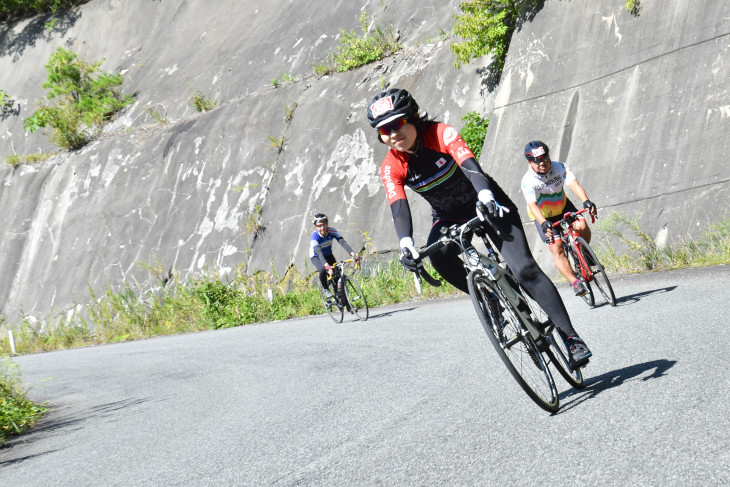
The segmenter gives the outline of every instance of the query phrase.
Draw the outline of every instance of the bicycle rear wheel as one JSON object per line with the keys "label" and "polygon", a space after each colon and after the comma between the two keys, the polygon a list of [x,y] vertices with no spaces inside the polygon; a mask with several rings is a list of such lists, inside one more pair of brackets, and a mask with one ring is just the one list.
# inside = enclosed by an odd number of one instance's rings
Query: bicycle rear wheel
{"label": "bicycle rear wheel", "polygon": [[344,307],[340,305],[337,301],[336,297],[333,295],[329,297],[325,295],[325,291],[324,287],[320,283],[319,287],[321,299],[324,306],[327,312],[334,322],[339,323],[343,322],[344,314]]}
{"label": "bicycle rear wheel", "polygon": [[356,315],[360,320],[364,321],[368,319],[369,314],[369,310],[364,293],[356,281],[348,277],[343,276],[344,284],[344,294],[347,306],[350,312]]}
{"label": "bicycle rear wheel", "polygon": [[501,359],[514,378],[530,398],[540,407],[550,412],[556,412],[559,407],[558,391],[547,364],[528,330],[524,327],[512,305],[504,296],[501,289],[485,276],[482,270],[473,270],[467,277],[469,293],[482,325]]}
{"label": "bicycle rear wheel", "polygon": [[592,308],[595,304],[595,296],[590,284],[591,274],[590,270],[587,266],[585,269],[580,268],[582,264],[580,257],[575,252],[575,248],[567,249],[566,247],[566,253],[568,257],[571,267],[576,278],[582,281],[587,290],[586,294],[580,297]]}
{"label": "bicycle rear wheel", "polygon": [[593,280],[602,295],[611,306],[616,306],[616,298],[608,277],[604,268],[589,245],[584,239],[579,237],[576,241],[582,254],[584,259],[590,268],[593,276]]}

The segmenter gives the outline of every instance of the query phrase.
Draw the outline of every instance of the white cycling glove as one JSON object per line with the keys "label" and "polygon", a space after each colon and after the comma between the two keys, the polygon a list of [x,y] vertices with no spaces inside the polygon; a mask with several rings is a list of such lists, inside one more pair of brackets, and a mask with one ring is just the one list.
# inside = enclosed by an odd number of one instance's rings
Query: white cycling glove
{"label": "white cycling glove", "polygon": [[415,247],[413,238],[409,237],[405,237],[400,240],[401,255],[403,255],[405,249],[409,250],[411,254],[411,259],[416,259],[419,257],[419,253]]}
{"label": "white cycling glove", "polygon": [[[504,214],[509,213],[509,209],[497,203],[492,192],[486,188],[478,192],[478,200],[484,204],[490,217],[495,218],[502,218]],[[484,220],[483,214],[477,209],[480,219]]]}

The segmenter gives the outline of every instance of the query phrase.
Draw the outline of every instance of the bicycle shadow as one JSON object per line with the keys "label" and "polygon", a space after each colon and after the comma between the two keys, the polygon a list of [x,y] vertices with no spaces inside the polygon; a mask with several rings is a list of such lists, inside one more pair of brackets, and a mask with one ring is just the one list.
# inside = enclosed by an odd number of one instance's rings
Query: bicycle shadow
{"label": "bicycle shadow", "polygon": [[[561,401],[575,396],[575,399],[560,408],[556,415],[569,410],[597,396],[603,392],[622,385],[626,382],[633,380],[639,380],[646,381],[664,376],[668,370],[672,368],[677,362],[676,360],[655,360],[608,372],[599,376],[585,379],[586,388],[581,390],[572,389],[565,391],[560,394]],[[642,376],[646,371],[654,370],[650,375]]]}
{"label": "bicycle shadow", "polygon": [[617,305],[620,304],[627,303],[627,304],[639,302],[643,298],[654,294],[670,292],[676,289],[677,287],[676,285],[667,287],[654,289],[628,295],[617,298]]}
{"label": "bicycle shadow", "polygon": [[[654,289],[615,298],[618,306],[633,304],[637,303],[643,298],[654,294],[670,292],[676,289],[678,286],[671,286],[667,287]],[[600,308],[605,306],[609,306],[609,303],[604,299],[603,301],[594,305],[593,308]]]}
{"label": "bicycle shadow", "polygon": [[375,319],[386,318],[394,315],[398,313],[405,312],[413,311],[417,309],[415,306],[410,308],[406,308],[394,310],[387,311],[375,314],[370,314],[368,321]]}

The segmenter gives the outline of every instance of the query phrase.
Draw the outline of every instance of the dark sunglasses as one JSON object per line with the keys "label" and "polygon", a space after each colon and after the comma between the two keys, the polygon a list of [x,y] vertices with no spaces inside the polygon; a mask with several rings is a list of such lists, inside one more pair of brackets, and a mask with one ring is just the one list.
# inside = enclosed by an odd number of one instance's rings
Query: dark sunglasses
{"label": "dark sunglasses", "polygon": [[540,164],[549,160],[549,156],[548,154],[544,154],[544,155],[537,157],[532,157],[528,158],[529,162],[537,164]]}
{"label": "dark sunglasses", "polygon": [[399,118],[392,121],[378,128],[379,134],[382,135],[390,135],[393,131],[397,131],[401,129],[407,122],[406,118]]}

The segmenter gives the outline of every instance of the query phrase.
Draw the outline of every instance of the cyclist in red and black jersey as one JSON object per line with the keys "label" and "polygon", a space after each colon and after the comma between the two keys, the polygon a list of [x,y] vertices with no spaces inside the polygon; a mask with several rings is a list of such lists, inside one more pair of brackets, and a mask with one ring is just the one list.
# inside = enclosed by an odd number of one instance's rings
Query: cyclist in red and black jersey
{"label": "cyclist in red and black jersey", "polygon": [[[482,201],[490,215],[505,231],[516,237],[510,243],[502,239],[489,227],[486,231],[522,285],[542,307],[556,326],[571,352],[571,362],[574,367],[581,367],[588,363],[591,352],[574,329],[558,291],[533,258],[527,243],[516,206],[494,180],[482,170],[471,151],[455,128],[421,114],[417,103],[407,91],[402,89],[389,89],[375,96],[368,106],[368,121],[378,132],[378,140],[390,148],[381,166],[381,176],[391,210],[401,250],[401,262],[409,271],[416,271],[418,264],[404,255],[404,250],[408,249],[412,255],[418,255],[414,245],[412,218],[404,187],[408,186],[426,199],[432,207],[433,222],[427,246],[439,239],[441,227],[464,223],[476,215],[476,202]],[[430,256],[431,263],[442,277],[457,288],[468,294],[467,274],[456,248],[448,247]]]}

